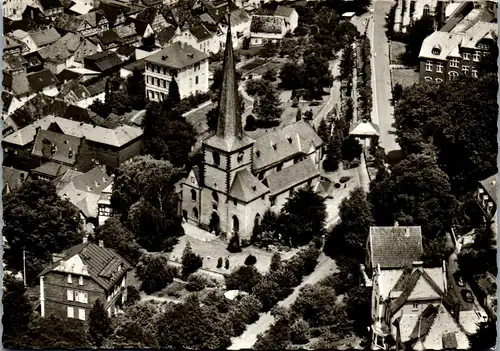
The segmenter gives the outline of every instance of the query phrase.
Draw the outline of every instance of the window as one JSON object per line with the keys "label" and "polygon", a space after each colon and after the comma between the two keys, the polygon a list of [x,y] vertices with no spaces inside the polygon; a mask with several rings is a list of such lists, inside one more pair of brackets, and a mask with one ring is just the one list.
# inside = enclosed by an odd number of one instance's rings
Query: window
{"label": "window", "polygon": [[212,153],[214,164],[218,166],[220,165],[220,155],[216,152],[214,152]]}
{"label": "window", "polygon": [[83,285],[83,276],[80,276],[79,279],[79,285]]}
{"label": "window", "polygon": [[476,68],[472,68],[472,72],[471,72],[473,77],[476,78],[477,78],[478,74],[478,72]]}
{"label": "window", "polygon": [[436,66],[436,72],[438,73],[442,73],[443,67],[442,63],[437,63]]}
{"label": "window", "polygon": [[70,318],[74,318],[74,308],[72,307],[67,307],[67,317]]}
{"label": "window", "polygon": [[191,88],[193,84],[192,78],[189,78],[189,87]]}
{"label": "window", "polygon": [[419,307],[420,306],[416,303],[414,303],[412,307],[413,312],[414,311],[418,311]]}
{"label": "window", "polygon": [[458,59],[451,59],[450,62],[450,67],[455,67],[455,68],[459,67],[459,63]]}
{"label": "window", "polygon": [[191,191],[191,199],[194,201],[196,201],[197,197],[196,191],[193,189]]}
{"label": "window", "polygon": [[463,56],[463,60],[470,60],[470,53],[464,53]]}
{"label": "window", "polygon": [[73,301],[74,299],[74,294],[73,290],[68,289],[67,292],[67,300],[69,301]]}
{"label": "window", "polygon": [[423,11],[423,16],[429,16],[430,14],[430,7],[427,5],[425,5]]}
{"label": "window", "polygon": [[469,66],[462,66],[462,72],[466,75],[468,74],[469,70]]}
{"label": "window", "polygon": [[190,179],[192,184],[196,183],[195,182],[195,180],[194,176],[191,176]]}
{"label": "window", "polygon": [[195,84],[199,84],[199,78],[197,75],[195,78]]}
{"label": "window", "polygon": [[215,202],[218,202],[219,200],[217,192],[213,191],[212,193],[212,197]]}
{"label": "window", "polygon": [[448,74],[450,74],[450,80],[452,80],[458,77],[459,74],[455,71],[452,71]]}
{"label": "window", "polygon": [[88,293],[84,292],[81,292],[75,291],[75,300],[76,302],[85,303],[85,304],[88,303]]}
{"label": "window", "polygon": [[476,51],[473,56],[473,61],[478,62],[480,61],[481,53],[478,51]]}
{"label": "window", "polygon": [[240,152],[237,157],[237,162],[240,163],[242,162],[244,155],[244,153],[242,152]]}
{"label": "window", "polygon": [[429,76],[425,77],[425,81],[433,81],[433,78],[431,77],[427,77]]}
{"label": "window", "polygon": [[270,200],[271,206],[275,206],[275,197],[270,197]]}
{"label": "window", "polygon": [[165,88],[166,88],[166,80],[162,80],[162,87]]}
{"label": "window", "polygon": [[441,83],[443,80],[440,78],[436,78],[435,81],[437,83]]}
{"label": "window", "polygon": [[440,55],[441,51],[441,49],[437,47],[436,47],[432,49],[432,54],[435,55]]}
{"label": "window", "polygon": [[200,64],[198,63],[194,65],[194,71],[196,71],[200,70]]}
{"label": "window", "polygon": [[281,171],[282,167],[283,167],[283,163],[280,163],[277,167],[277,172]]}
{"label": "window", "polygon": [[85,310],[80,308],[79,311],[78,317],[79,319],[84,321],[85,319]]}
{"label": "window", "polygon": [[71,274],[68,274],[67,282],[70,283],[72,283],[72,278]]}
{"label": "window", "polygon": [[196,218],[198,218],[199,215],[198,210],[197,208],[193,208],[193,216]]}
{"label": "window", "polygon": [[265,172],[263,171],[261,171],[258,176],[258,179],[261,180],[265,177],[264,176]]}
{"label": "window", "polygon": [[214,211],[217,211],[218,210],[218,206],[216,204],[212,204],[214,205],[212,206]]}
{"label": "window", "polygon": [[376,338],[376,345],[380,347],[385,347],[384,342],[384,338],[381,336],[377,335]]}

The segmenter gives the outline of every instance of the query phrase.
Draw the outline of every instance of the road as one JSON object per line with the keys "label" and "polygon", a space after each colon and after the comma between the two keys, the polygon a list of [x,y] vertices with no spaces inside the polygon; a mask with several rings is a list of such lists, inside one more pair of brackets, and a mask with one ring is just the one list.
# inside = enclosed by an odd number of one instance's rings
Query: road
{"label": "road", "polygon": [[332,74],[334,78],[328,99],[324,107],[320,111],[313,119],[313,126],[318,127],[321,120],[327,116],[330,111],[335,107],[339,110],[341,102],[340,91],[341,83],[338,77],[340,73],[339,68],[339,64],[342,53],[340,51],[338,54],[339,59],[330,62],[329,66]]}
{"label": "road", "polygon": [[387,153],[401,149],[395,140],[395,136],[388,133],[393,130],[392,125],[394,121],[393,108],[390,102],[392,95],[391,91],[390,76],[389,48],[388,41],[385,31],[385,16],[388,14],[393,3],[392,1],[378,1],[373,3],[373,16],[368,25],[367,33],[372,46],[372,84],[373,98],[372,121],[378,125],[380,130],[380,143]]}
{"label": "road", "polygon": [[[269,311],[266,313],[262,314],[258,321],[253,324],[248,326],[244,333],[240,336],[236,338],[232,338],[232,344],[227,350],[251,349],[257,340],[257,336],[269,329],[274,322],[274,318]],[[337,272],[337,267],[334,261],[322,253],[318,260],[318,264],[314,272],[303,280],[303,282],[297,287],[294,290],[285,300],[279,302],[277,306],[284,307],[289,307],[294,303],[298,296],[302,287],[308,284],[314,284],[330,274]]]}

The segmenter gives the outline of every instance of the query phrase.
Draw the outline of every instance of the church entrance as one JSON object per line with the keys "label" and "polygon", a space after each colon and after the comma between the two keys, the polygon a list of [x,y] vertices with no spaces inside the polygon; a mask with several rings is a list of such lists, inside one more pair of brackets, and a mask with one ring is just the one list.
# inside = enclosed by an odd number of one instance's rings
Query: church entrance
{"label": "church entrance", "polygon": [[218,235],[220,231],[220,219],[217,213],[214,211],[212,214],[211,219],[209,224],[209,228],[210,232],[214,232]]}

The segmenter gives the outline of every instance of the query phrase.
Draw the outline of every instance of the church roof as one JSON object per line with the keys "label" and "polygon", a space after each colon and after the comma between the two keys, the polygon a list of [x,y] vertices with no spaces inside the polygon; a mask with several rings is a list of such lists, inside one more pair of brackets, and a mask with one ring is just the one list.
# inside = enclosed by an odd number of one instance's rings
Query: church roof
{"label": "church roof", "polygon": [[248,169],[249,168],[245,168],[237,172],[233,181],[229,195],[232,197],[247,203],[269,192],[269,189],[256,178]]}
{"label": "church roof", "polygon": [[295,186],[315,177],[319,177],[320,173],[310,158],[305,159],[305,160],[283,169],[281,171],[270,174],[265,180],[270,190],[272,195],[277,195]]}

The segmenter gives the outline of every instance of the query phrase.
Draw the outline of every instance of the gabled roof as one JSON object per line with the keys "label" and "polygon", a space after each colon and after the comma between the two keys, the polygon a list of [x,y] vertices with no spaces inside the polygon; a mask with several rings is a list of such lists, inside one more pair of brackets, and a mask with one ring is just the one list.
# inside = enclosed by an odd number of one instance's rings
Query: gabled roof
{"label": "gabled roof", "polygon": [[70,7],[70,11],[72,11],[80,15],[86,14],[90,12],[93,8],[94,7],[90,5],[86,5],[83,3],[76,3]]}
{"label": "gabled roof", "polygon": [[358,136],[379,136],[380,134],[378,125],[377,125],[370,121],[365,120],[361,120],[350,127],[349,135]]}
{"label": "gabled roof", "polygon": [[[75,53],[80,46],[82,44],[87,40],[86,38],[77,33],[68,33],[56,42],[51,45],[40,50],[39,52],[43,59],[53,62],[64,62],[75,54]],[[96,48],[91,45],[86,45],[80,58],[74,61],[81,61],[83,57],[90,55],[96,52]]]}
{"label": "gabled roof", "polygon": [[103,10],[97,10],[95,11],[89,12],[85,14],[79,16],[79,18],[84,20],[88,23],[89,23],[91,27],[96,27],[103,21],[108,22]]}
{"label": "gabled roof", "polygon": [[231,186],[230,192],[229,194],[230,196],[246,203],[250,202],[255,199],[256,199],[269,192],[269,189],[256,178],[248,169],[249,168],[244,168],[236,173],[235,177]]}
{"label": "gabled roof", "polygon": [[20,188],[22,184],[26,179],[28,175],[28,172],[9,167],[2,166],[3,191],[7,185],[10,191],[14,191]]}
{"label": "gabled roof", "polygon": [[102,51],[104,52],[99,52],[90,56],[84,58],[86,59],[84,60],[93,61],[96,66],[103,72],[112,68],[120,65],[123,63],[116,53],[112,51]]}
{"label": "gabled roof", "polygon": [[279,5],[276,9],[274,13],[275,16],[280,16],[288,18],[292,15],[295,10],[295,9],[291,7],[283,6]]}
{"label": "gabled roof", "polygon": [[[112,249],[101,247],[92,243],[87,242],[72,247],[63,251],[60,255],[64,258],[60,261],[50,264],[40,273],[40,277],[52,271],[69,271],[71,267],[65,267],[64,263],[77,255],[86,266],[87,275],[91,278],[103,288],[108,291],[120,277],[132,266]],[[117,269],[121,266],[121,270]]]}
{"label": "gabled roof", "polygon": [[245,22],[250,22],[251,18],[248,13],[245,9],[237,8],[239,9],[235,9],[230,12],[231,20],[231,24],[234,26],[238,25]]}
{"label": "gabled roof", "polygon": [[69,32],[74,33],[78,33],[85,21],[84,19],[74,16],[70,15],[66,13],[60,13],[55,19],[53,23],[56,28]]}
{"label": "gabled roof", "polygon": [[189,45],[176,42],[166,47],[160,51],[146,58],[146,62],[149,62],[176,69],[182,69],[193,65],[204,60],[209,58],[208,55],[196,49]]}
{"label": "gabled roof", "polygon": [[23,69],[28,63],[26,59],[22,56],[12,55],[13,54],[8,54],[3,56],[3,61],[4,67],[3,65],[3,70],[16,70]]}
{"label": "gabled roof", "polygon": [[271,131],[263,135],[255,141],[254,147],[253,170],[257,171],[291,158],[296,155],[303,154],[307,154],[312,143],[317,148],[321,146],[323,142],[309,123],[301,119],[300,121],[290,124],[280,129]]}
{"label": "gabled roof", "polygon": [[494,23],[478,22],[466,31],[463,37],[461,44],[463,48],[475,49],[480,41],[488,36],[488,38],[496,42],[498,38],[498,24]]}
{"label": "gabled roof", "polygon": [[48,69],[45,69],[38,72],[35,72],[26,76],[30,85],[31,91],[35,92],[43,90],[44,88],[59,84],[58,80],[52,72]]}
{"label": "gabled roof", "polygon": [[29,33],[23,30],[19,29],[15,30],[10,34],[10,35],[15,38],[19,40],[21,40],[30,35]]}
{"label": "gabled roof", "polygon": [[285,20],[283,17],[260,15],[253,15],[251,20],[250,31],[254,33],[260,33],[281,34],[285,25]]}
{"label": "gabled roof", "polygon": [[72,165],[76,164],[77,154],[81,143],[81,139],[73,136],[61,134],[46,130],[39,129],[33,148],[32,155],[45,159],[57,162],[61,162]]}
{"label": "gabled roof", "polygon": [[[419,55],[420,58],[425,58],[442,60],[446,60],[447,58],[455,48],[459,46],[462,40],[462,35],[458,34],[448,33],[439,31],[435,31],[426,38],[423,41]],[[431,51],[439,45],[440,49],[438,52],[434,53]]]}
{"label": "gabled roof", "polygon": [[63,174],[68,170],[70,169],[70,167],[56,162],[53,162],[49,161],[36,168],[31,170],[31,172],[38,174],[40,174],[54,178],[55,178]]}
{"label": "gabled roof", "polygon": [[158,34],[157,32],[156,38],[162,46],[163,45],[168,44],[175,35],[176,33],[176,28],[172,26],[168,26],[170,27],[163,28]]}
{"label": "gabled roof", "polygon": [[148,23],[153,23],[156,17],[159,13],[158,9],[157,9],[153,7],[149,7],[147,8],[146,8],[138,14],[135,18],[136,20],[141,21]]}
{"label": "gabled roof", "polygon": [[411,266],[413,262],[421,260],[423,253],[421,226],[413,226],[401,227],[397,227],[370,227],[369,235],[371,264],[374,270],[379,264],[381,268],[402,268],[406,266]]}
{"label": "gabled roof", "polygon": [[116,51],[116,53],[120,55],[129,56],[133,54],[134,53],[136,48],[134,46],[130,45],[126,44],[128,45],[123,45],[119,47]]}
{"label": "gabled roof", "polygon": [[288,189],[295,187],[295,186],[321,175],[311,159],[308,158],[304,160],[285,168],[278,172],[274,172],[265,178],[264,182],[269,188],[271,195],[277,195]]}
{"label": "gabled roof", "polygon": [[494,202],[497,204],[498,190],[498,174],[495,174],[484,180],[480,181],[481,186],[482,186]]}
{"label": "gabled roof", "polygon": [[212,37],[213,33],[208,30],[203,24],[199,24],[201,25],[197,25],[190,28],[190,32],[197,40],[199,42],[206,40]]}
{"label": "gabled roof", "polygon": [[113,4],[105,2],[100,2],[99,7],[99,9],[103,11],[106,17],[110,23],[114,24],[120,14],[126,15],[126,10],[122,7],[115,4]]}
{"label": "gabled roof", "polygon": [[39,47],[51,44],[55,42],[61,38],[60,34],[57,31],[54,27],[49,27],[49,28],[36,31],[31,31],[29,32],[32,39],[35,44]]}
{"label": "gabled roof", "polygon": [[414,340],[420,337],[423,337],[427,335],[438,312],[438,307],[431,304],[429,304],[426,309],[422,312],[421,316],[417,322],[413,331],[409,338],[410,340]]}

